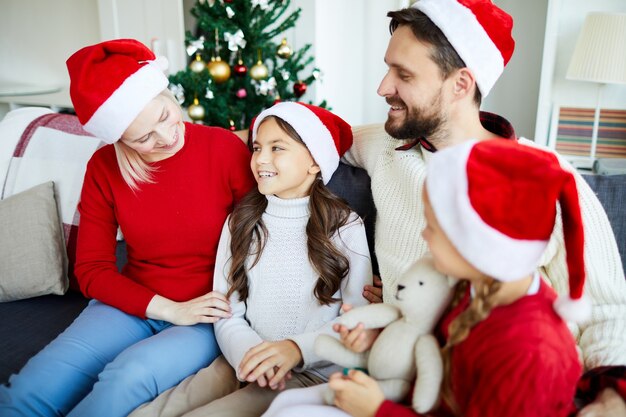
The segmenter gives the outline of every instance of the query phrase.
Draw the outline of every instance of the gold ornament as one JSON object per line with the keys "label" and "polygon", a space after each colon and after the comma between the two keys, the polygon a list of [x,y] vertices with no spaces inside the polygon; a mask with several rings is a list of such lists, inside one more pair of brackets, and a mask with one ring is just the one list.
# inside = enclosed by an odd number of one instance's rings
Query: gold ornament
{"label": "gold ornament", "polygon": [[195,122],[201,121],[204,117],[205,115],[205,111],[204,107],[200,104],[197,98],[198,97],[195,97],[193,103],[188,108],[188,113],[190,118]]}
{"label": "gold ornament", "polygon": [[269,71],[268,67],[264,65],[261,61],[258,61],[255,65],[251,67],[250,72],[250,76],[257,81],[265,79],[269,75]]}
{"label": "gold ornament", "polygon": [[226,82],[230,78],[231,72],[230,66],[225,62],[218,56],[217,58],[212,58],[210,63],[207,66],[207,67],[212,78],[218,84]]}
{"label": "gold ornament", "polygon": [[201,55],[197,52],[195,59],[195,60],[190,63],[189,68],[192,72],[199,73],[205,70],[206,66],[206,63],[202,60]]}
{"label": "gold ornament", "polygon": [[259,48],[258,53],[258,60],[255,65],[251,67],[249,71],[251,78],[258,81],[267,78],[269,74],[269,70],[267,66],[262,63],[261,56],[261,51]]}
{"label": "gold ornament", "polygon": [[287,39],[283,38],[280,45],[277,47],[276,54],[279,57],[283,59],[288,59],[292,56],[293,52],[291,46],[287,44]]}

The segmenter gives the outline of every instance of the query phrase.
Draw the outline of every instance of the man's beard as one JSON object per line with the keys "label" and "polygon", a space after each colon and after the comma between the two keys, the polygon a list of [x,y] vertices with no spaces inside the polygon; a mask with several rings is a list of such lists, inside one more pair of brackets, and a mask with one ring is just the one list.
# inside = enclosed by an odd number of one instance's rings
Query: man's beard
{"label": "man's beard", "polygon": [[405,139],[430,138],[439,132],[445,121],[441,111],[441,95],[438,94],[431,105],[425,108],[410,108],[398,98],[396,100],[387,98],[387,103],[391,105],[400,104],[405,107],[407,116],[402,124],[398,124],[399,121],[388,118],[385,124],[385,130],[391,137],[401,140]]}

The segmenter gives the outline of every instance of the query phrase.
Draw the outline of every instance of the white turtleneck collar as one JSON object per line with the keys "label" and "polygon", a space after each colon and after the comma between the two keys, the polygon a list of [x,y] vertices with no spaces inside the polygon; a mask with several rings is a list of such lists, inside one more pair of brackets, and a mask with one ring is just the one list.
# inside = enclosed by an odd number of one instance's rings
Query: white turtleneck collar
{"label": "white turtleneck collar", "polygon": [[282,199],[273,195],[268,195],[266,196],[268,203],[265,213],[270,216],[282,218],[301,218],[309,216],[309,196],[300,198],[288,199]]}

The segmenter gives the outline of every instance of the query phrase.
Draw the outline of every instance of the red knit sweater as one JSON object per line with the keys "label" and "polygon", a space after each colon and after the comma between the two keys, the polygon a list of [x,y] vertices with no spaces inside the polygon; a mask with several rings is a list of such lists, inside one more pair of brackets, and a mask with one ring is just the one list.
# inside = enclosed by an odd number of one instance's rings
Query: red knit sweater
{"label": "red knit sweater", "polygon": [[[464,417],[566,417],[573,409],[573,401],[576,385],[582,371],[573,337],[559,316],[554,312],[552,304],[557,295],[543,281],[537,294],[524,297],[509,305],[495,308],[487,318],[472,329],[467,339],[455,347],[452,354],[451,375],[453,393]],[[378,410],[376,417],[413,417],[421,415],[413,410],[386,400]],[[441,322],[446,329],[449,324],[468,304],[467,298]],[[429,415],[436,416],[446,416],[451,414],[439,410]]]}
{"label": "red knit sweater", "polygon": [[[249,166],[250,153],[240,139],[224,129],[186,123],[185,144],[174,156],[152,164],[157,167],[154,184],[142,184],[136,194],[126,185],[119,170],[113,145],[103,147],[94,154],[88,164],[79,205],[80,219],[75,272],[81,289],[84,294],[129,313],[143,318],[148,304],[155,294],[177,301],[189,300],[211,291],[216,252],[222,227],[235,202],[256,185]],[[115,264],[116,230],[119,224],[127,244],[128,262],[120,275]]]}

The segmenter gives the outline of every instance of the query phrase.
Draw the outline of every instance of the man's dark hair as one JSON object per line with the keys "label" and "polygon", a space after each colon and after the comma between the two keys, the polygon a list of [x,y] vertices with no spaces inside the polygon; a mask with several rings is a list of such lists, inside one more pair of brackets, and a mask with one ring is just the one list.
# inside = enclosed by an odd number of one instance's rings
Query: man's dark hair
{"label": "man's dark hair", "polygon": [[[428,16],[419,10],[414,8],[406,8],[396,11],[391,11],[386,15],[391,18],[389,29],[391,34],[401,25],[408,25],[411,29],[415,37],[419,40],[433,46],[431,56],[433,60],[440,69],[444,80],[455,70],[466,67],[466,65],[457,52],[440,29],[432,21]],[[474,96],[474,101],[479,107],[481,103],[482,97],[477,85]]]}

